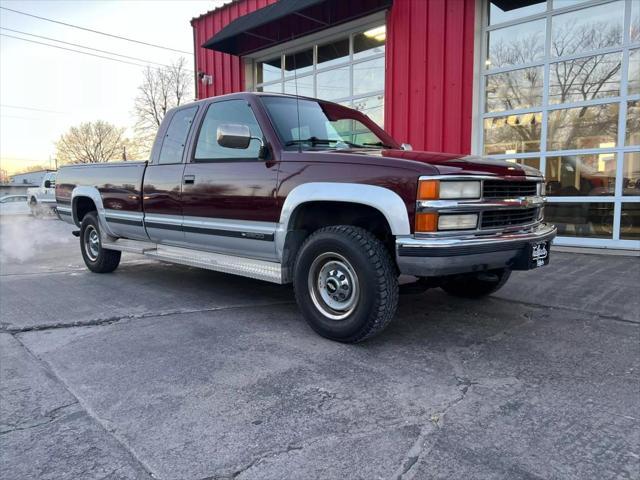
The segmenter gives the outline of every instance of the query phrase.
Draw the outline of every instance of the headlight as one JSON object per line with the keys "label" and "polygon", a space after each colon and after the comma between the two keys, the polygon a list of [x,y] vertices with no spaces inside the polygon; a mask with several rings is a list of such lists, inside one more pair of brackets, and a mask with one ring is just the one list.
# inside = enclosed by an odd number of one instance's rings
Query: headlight
{"label": "headlight", "polygon": [[462,230],[475,229],[478,221],[478,214],[448,214],[446,215],[440,215],[438,222],[438,230]]}
{"label": "headlight", "polygon": [[479,181],[442,181],[440,184],[440,199],[476,199],[480,198],[481,184]]}
{"label": "headlight", "polygon": [[419,182],[418,193],[418,200],[458,199],[479,199],[481,196],[481,181],[450,181],[424,180]]}

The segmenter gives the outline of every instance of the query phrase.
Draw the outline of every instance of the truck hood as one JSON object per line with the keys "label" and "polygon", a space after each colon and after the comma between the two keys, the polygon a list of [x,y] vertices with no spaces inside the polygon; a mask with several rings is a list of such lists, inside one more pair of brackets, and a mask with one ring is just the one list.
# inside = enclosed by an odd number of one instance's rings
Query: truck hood
{"label": "truck hood", "polygon": [[[394,149],[337,149],[319,152],[338,159],[365,164],[374,161],[378,163],[382,162],[392,167],[396,162],[398,167],[411,168],[424,172],[424,175],[482,175],[504,177],[542,176],[537,169],[527,166],[488,157],[421,151],[410,151]],[[357,161],[358,156],[361,160]]]}
{"label": "truck hood", "polygon": [[457,154],[438,153],[434,152],[397,150],[380,150],[381,156],[388,158],[394,158],[416,162],[422,164],[427,164],[437,169],[441,175],[478,175],[522,177],[527,176],[541,176],[541,173],[536,169],[531,167],[489,157],[473,156],[468,156]]}

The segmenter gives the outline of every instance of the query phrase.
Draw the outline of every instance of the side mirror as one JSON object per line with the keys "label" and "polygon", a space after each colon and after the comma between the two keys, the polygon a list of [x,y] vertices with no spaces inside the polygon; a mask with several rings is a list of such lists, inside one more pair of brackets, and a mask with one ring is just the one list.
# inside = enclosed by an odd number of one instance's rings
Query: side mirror
{"label": "side mirror", "polygon": [[249,127],[241,124],[223,124],[218,126],[217,131],[217,140],[218,144],[225,148],[246,149],[249,147],[251,139],[251,133]]}
{"label": "side mirror", "polygon": [[410,151],[414,149],[413,148],[411,144],[406,143],[402,143],[401,145],[401,149],[406,151]]}
{"label": "side mirror", "polygon": [[52,187],[52,184],[50,180],[45,180],[44,184],[44,188],[48,188],[47,189]]}

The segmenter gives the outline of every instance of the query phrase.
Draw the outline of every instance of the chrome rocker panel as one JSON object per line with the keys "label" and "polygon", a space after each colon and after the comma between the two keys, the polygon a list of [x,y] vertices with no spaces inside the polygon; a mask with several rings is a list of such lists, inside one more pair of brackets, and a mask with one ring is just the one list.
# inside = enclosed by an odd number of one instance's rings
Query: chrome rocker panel
{"label": "chrome rocker panel", "polygon": [[126,239],[115,239],[103,236],[102,248],[140,254],[162,261],[190,266],[262,280],[280,284],[284,283],[282,268],[280,263],[216,253],[192,249],[162,245],[156,243]]}
{"label": "chrome rocker panel", "polygon": [[556,236],[557,231],[556,226],[542,223],[531,230],[482,236],[478,236],[430,238],[402,237],[396,239],[396,259],[401,273],[422,277],[428,277],[464,273],[506,267],[514,260],[529,243],[551,240]]}

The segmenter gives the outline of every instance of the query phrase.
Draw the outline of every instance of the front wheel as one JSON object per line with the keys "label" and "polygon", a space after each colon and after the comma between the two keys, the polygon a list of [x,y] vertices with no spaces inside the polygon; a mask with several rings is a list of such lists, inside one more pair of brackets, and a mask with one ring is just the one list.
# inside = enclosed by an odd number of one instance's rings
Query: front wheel
{"label": "front wheel", "polygon": [[495,292],[504,286],[511,274],[511,270],[504,268],[479,273],[459,275],[443,281],[441,288],[450,295],[468,298],[477,298],[485,296]]}
{"label": "front wheel", "polygon": [[351,226],[331,226],[316,231],[305,241],[297,257],[294,272],[294,287],[297,302],[308,324],[320,335],[333,340],[348,343],[360,342],[377,334],[387,326],[394,316],[398,302],[398,283],[395,267],[387,250],[380,240],[364,229]]}
{"label": "front wheel", "polygon": [[121,257],[121,252],[102,248],[100,230],[98,218],[96,212],[90,212],[83,218],[79,237],[82,255],[85,263],[89,270],[98,273],[109,273],[113,271],[118,267]]}

